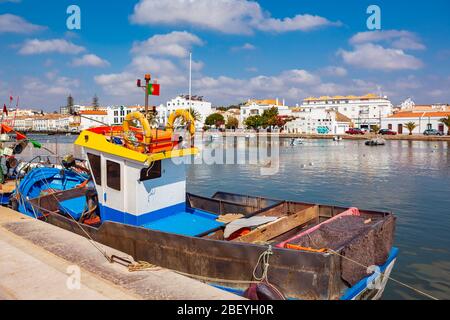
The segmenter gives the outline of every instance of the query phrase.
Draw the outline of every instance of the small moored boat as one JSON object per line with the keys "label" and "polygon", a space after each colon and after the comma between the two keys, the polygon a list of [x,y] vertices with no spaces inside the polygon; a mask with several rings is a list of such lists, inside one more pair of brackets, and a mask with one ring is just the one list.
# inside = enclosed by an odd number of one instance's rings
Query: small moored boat
{"label": "small moored boat", "polygon": [[365,144],[365,145],[370,146],[378,146],[385,145],[386,142],[385,139],[377,137],[366,141]]}
{"label": "small moored boat", "polygon": [[304,143],[304,140],[301,138],[292,138],[290,142],[291,147],[292,146],[295,146],[300,145]]}

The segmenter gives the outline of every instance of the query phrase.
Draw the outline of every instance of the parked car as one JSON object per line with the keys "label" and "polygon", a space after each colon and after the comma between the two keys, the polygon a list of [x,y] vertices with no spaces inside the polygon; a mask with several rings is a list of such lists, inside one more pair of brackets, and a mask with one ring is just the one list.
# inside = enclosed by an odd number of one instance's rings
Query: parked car
{"label": "parked car", "polygon": [[428,136],[431,135],[439,136],[443,136],[443,132],[439,131],[435,129],[429,129],[425,130],[423,134]]}
{"label": "parked car", "polygon": [[379,129],[379,134],[384,135],[397,135],[397,132],[393,131],[389,129],[381,129],[380,131]]}
{"label": "parked car", "polygon": [[365,133],[365,131],[361,129],[357,128],[351,128],[345,132],[346,134],[355,135],[364,135]]}

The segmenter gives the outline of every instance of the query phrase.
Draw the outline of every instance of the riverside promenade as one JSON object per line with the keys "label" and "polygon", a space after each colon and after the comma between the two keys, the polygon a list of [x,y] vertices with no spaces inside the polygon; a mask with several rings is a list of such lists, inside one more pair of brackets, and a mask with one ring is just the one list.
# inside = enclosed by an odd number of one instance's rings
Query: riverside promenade
{"label": "riverside promenade", "polygon": [[[80,300],[101,299],[140,300],[145,299],[200,300],[233,300],[242,298],[192,279],[180,275],[165,269],[158,268],[154,270],[131,272],[123,265],[109,262],[87,239],[70,232],[41,221],[27,217],[19,213],[4,207],[0,207],[0,299],[11,299],[50,300],[57,299]],[[105,249],[107,253],[122,257],[129,257],[125,254],[97,243],[101,248]]]}
{"label": "riverside promenade", "polygon": [[[249,135],[258,135],[263,134],[268,136],[273,135],[277,135],[281,138],[293,138],[316,139],[332,139],[337,136],[341,137],[345,140],[366,140],[371,139],[375,137],[381,137],[386,140],[394,140],[417,141],[450,141],[450,136],[428,136],[415,134],[415,135],[400,134],[394,135],[377,135],[372,133],[368,134],[360,135],[353,135],[343,134],[339,135],[327,134],[312,134],[290,133],[286,133],[284,132],[280,133],[276,132],[270,133],[242,132],[236,132],[228,131],[225,133],[223,132],[219,134],[230,136],[245,137]],[[203,132],[204,135],[208,134],[208,132]],[[218,131],[213,133],[219,133]]]}

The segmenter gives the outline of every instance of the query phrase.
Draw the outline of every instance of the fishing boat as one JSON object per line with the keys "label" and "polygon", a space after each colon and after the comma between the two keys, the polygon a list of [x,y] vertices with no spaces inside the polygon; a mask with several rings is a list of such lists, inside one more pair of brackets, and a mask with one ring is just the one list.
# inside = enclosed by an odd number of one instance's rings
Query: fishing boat
{"label": "fishing boat", "polygon": [[365,144],[365,145],[370,146],[380,146],[385,145],[386,142],[385,139],[377,137],[366,141]]}
{"label": "fishing boat", "polygon": [[[142,112],[128,113],[122,126],[104,126],[83,130],[75,142],[87,156],[87,173],[75,173],[70,162],[58,173],[40,168],[33,169],[22,179],[14,196],[19,204],[16,208],[23,213],[95,240],[126,253],[138,261],[144,261],[179,272],[225,290],[254,299],[379,299],[396,260],[398,250],[393,245],[395,217],[390,213],[303,202],[290,201],[219,192],[209,197],[198,196],[186,192],[186,169],[183,161],[197,153],[195,146],[185,146],[182,136],[176,134],[171,126],[174,118],[183,117],[192,135],[195,127],[189,113],[177,110],[165,130],[152,129]],[[317,243],[306,242],[304,237],[317,239]],[[135,127],[129,125],[137,121],[142,125]],[[361,265],[374,268],[371,273]]]}
{"label": "fishing boat", "polygon": [[296,146],[300,145],[304,143],[304,140],[301,138],[292,138],[290,142],[291,147],[292,146]]}

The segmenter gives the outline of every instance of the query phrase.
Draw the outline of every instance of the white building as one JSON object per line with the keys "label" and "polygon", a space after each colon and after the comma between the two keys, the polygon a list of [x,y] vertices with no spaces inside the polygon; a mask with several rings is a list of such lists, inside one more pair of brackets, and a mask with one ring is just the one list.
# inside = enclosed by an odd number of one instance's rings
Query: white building
{"label": "white building", "polygon": [[79,129],[80,131],[94,127],[111,124],[108,121],[108,112],[104,110],[84,110],[86,111],[81,111],[79,112],[80,116],[79,120],[80,122]]}
{"label": "white building", "polygon": [[10,122],[7,124],[9,125],[14,129],[18,131],[24,131],[22,132],[31,131],[33,128],[33,122],[34,118],[30,116],[18,116]]}
{"label": "white building", "polygon": [[240,109],[238,108],[231,108],[225,111],[216,109],[212,109],[212,113],[216,113],[221,114],[224,118],[225,124],[226,124],[229,118],[234,118],[238,120],[238,128],[242,127],[243,125],[240,121]]}
{"label": "white building", "polygon": [[[122,125],[123,122],[126,115],[132,112],[136,111],[140,111],[144,110],[144,107],[140,106],[108,106],[107,108],[102,110],[107,112],[107,118],[106,122],[110,125]],[[150,106],[149,109],[151,108]]]}
{"label": "white building", "polygon": [[12,109],[8,109],[8,118],[14,118],[26,116],[33,116],[42,112],[31,109],[22,109],[10,108]]}
{"label": "white building", "polygon": [[381,124],[381,119],[392,114],[393,110],[393,106],[389,99],[385,96],[380,96],[372,94],[370,94],[363,96],[336,96],[332,97],[326,96],[318,98],[311,97],[304,99],[302,106],[304,108],[320,108],[333,109],[344,115],[352,120],[354,126],[363,129],[368,129],[372,126]]}
{"label": "white building", "polygon": [[314,134],[344,134],[349,128],[351,123],[351,119],[332,109],[318,108],[306,108],[302,109],[298,108],[299,109],[293,109],[291,116],[295,118],[295,119],[286,123],[285,127],[285,131],[289,133]]}
{"label": "white building", "polygon": [[189,101],[189,95],[180,95],[175,98],[169,101],[167,101],[166,105],[161,105],[156,108],[158,115],[157,115],[159,123],[166,126],[169,115],[173,112],[178,109],[187,109],[191,108],[197,112],[198,112],[200,119],[196,123],[196,128],[200,129],[203,128],[206,117],[212,113],[212,104],[204,100],[202,96],[196,96],[192,95],[191,99]]}
{"label": "white building", "polygon": [[292,113],[288,106],[285,105],[284,100],[281,102],[277,99],[265,99],[261,100],[249,99],[245,105],[241,107],[240,112],[240,117],[239,122],[244,123],[247,118],[251,116],[262,115],[265,111],[270,109],[274,107],[278,109],[278,114],[281,116],[288,116]]}
{"label": "white building", "polygon": [[409,134],[409,131],[404,127],[406,123],[412,122],[416,124],[417,127],[413,130],[412,134],[422,134],[425,130],[430,129],[435,129],[445,134],[446,134],[447,130],[443,123],[440,122],[440,119],[450,116],[450,109],[447,111],[433,111],[435,110],[421,111],[417,109],[410,111],[402,111],[387,117],[382,118],[381,128],[385,129],[389,129],[397,132],[400,134]]}

